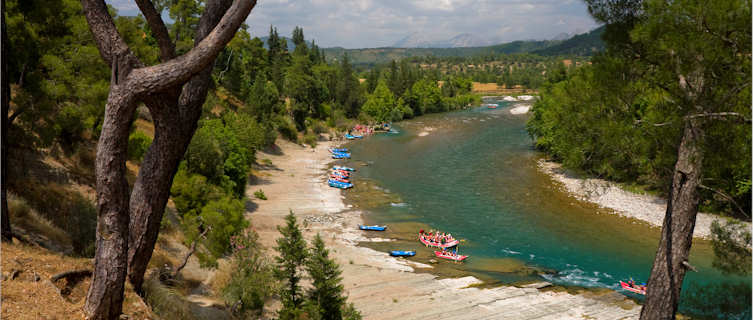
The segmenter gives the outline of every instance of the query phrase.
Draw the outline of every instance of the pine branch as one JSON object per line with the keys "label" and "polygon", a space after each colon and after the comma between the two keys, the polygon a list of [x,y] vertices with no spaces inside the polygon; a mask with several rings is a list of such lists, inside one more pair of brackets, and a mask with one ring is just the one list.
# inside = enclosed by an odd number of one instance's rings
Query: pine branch
{"label": "pine branch", "polygon": [[151,0],[135,0],[140,10],[144,15],[154,36],[159,44],[161,60],[165,62],[175,57],[176,53],[174,44],[171,40],[167,29],[159,13],[155,8]]}
{"label": "pine branch", "polygon": [[708,190],[714,192],[719,195],[727,201],[733,204],[738,210],[741,214],[747,218],[751,218],[750,217],[742,208],[732,197],[717,189],[712,188],[701,184],[698,184],[700,188]]}

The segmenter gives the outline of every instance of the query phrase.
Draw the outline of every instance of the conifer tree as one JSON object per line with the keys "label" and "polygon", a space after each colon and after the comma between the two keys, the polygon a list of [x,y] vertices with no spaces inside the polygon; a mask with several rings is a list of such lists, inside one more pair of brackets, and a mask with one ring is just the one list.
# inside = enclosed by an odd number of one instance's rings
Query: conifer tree
{"label": "conifer tree", "polygon": [[343,296],[343,288],[341,275],[341,271],[335,261],[329,257],[329,250],[326,249],[323,241],[318,233],[313,241],[313,248],[310,249],[310,257],[307,263],[307,270],[312,280],[313,288],[307,293],[311,303],[316,305],[322,319],[327,320],[331,319],[336,320],[342,319],[342,309],[345,305],[346,300]]}
{"label": "conifer tree", "polygon": [[275,276],[284,283],[280,294],[283,306],[279,313],[280,319],[294,319],[301,311],[303,300],[301,292],[300,282],[303,276],[301,268],[305,265],[307,258],[307,252],[306,243],[300,230],[295,217],[291,209],[290,214],[285,217],[286,223],[285,227],[276,227],[283,237],[277,239],[277,249],[279,256],[275,258],[278,266],[275,272]]}

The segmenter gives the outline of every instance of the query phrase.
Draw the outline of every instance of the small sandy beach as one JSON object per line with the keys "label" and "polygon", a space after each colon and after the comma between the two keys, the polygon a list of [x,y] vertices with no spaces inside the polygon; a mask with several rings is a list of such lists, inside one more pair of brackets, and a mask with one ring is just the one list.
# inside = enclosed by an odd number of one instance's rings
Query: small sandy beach
{"label": "small sandy beach", "polygon": [[[644,221],[655,227],[661,227],[665,216],[667,200],[656,196],[636,194],[622,189],[614,183],[601,179],[579,177],[562,168],[561,164],[541,159],[538,164],[539,169],[561,183],[565,190],[578,199],[591,202],[605,208],[612,209],[614,213]],[[694,233],[694,237],[709,239],[711,235],[711,225],[714,220],[719,220],[723,225],[723,218],[700,212],[697,217]],[[747,223],[747,229],[751,224]]]}
{"label": "small sandy beach", "polygon": [[249,197],[253,199],[253,192],[261,188],[269,200],[254,200],[249,202],[247,215],[265,247],[273,248],[279,235],[275,226],[282,224],[284,216],[292,209],[303,225],[306,238],[311,239],[318,231],[343,269],[344,286],[350,299],[362,313],[365,319],[535,319],[637,319],[641,307],[619,293],[607,290],[574,294],[549,288],[535,289],[536,285],[526,288],[506,286],[481,289],[473,286],[481,281],[471,276],[452,279],[439,279],[430,273],[414,273],[414,268],[430,268],[431,266],[413,262],[408,259],[390,257],[385,253],[356,245],[363,241],[389,241],[389,239],[367,238],[356,228],[361,221],[361,212],[347,207],[343,202],[342,191],[326,186],[326,174],[331,162],[327,148],[335,145],[330,142],[322,142],[314,149],[279,140],[273,152],[261,152],[256,155],[261,163],[272,163],[256,168],[255,178],[247,190]]}

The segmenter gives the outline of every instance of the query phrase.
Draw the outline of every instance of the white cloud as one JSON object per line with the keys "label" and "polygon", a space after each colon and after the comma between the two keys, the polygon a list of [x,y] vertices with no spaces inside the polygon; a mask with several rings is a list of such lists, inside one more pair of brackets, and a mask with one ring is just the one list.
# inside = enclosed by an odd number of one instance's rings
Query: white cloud
{"label": "white cloud", "polygon": [[[383,0],[260,0],[247,20],[251,33],[256,36],[267,36],[270,24],[276,26],[280,34],[289,36],[295,26],[302,26],[307,39],[314,39],[322,47],[339,46],[354,48],[389,46],[408,35],[419,33],[424,39],[445,40],[462,33],[470,33],[480,38],[504,42],[528,39],[549,39],[560,33],[594,29],[597,25],[589,15],[583,2],[571,0]],[[106,0],[124,15],[134,15],[139,12],[132,0]]]}

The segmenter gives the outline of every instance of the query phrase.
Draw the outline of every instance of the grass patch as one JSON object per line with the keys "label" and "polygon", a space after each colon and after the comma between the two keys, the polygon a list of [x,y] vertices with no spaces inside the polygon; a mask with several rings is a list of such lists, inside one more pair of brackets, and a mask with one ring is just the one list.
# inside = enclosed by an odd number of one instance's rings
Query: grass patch
{"label": "grass patch", "polygon": [[144,285],[145,299],[147,304],[151,307],[155,314],[165,319],[196,319],[191,312],[190,303],[183,298],[176,290],[168,287],[161,283],[157,277],[153,275],[144,280]]}
{"label": "grass patch", "polygon": [[262,189],[260,189],[254,192],[254,196],[258,199],[263,200],[267,200],[267,198],[265,194]]}
{"label": "grass patch", "polygon": [[72,247],[72,241],[69,235],[63,230],[55,225],[49,220],[30,207],[26,201],[10,193],[8,195],[8,205],[9,215],[12,225],[33,234],[44,236],[52,241],[65,247]]}

